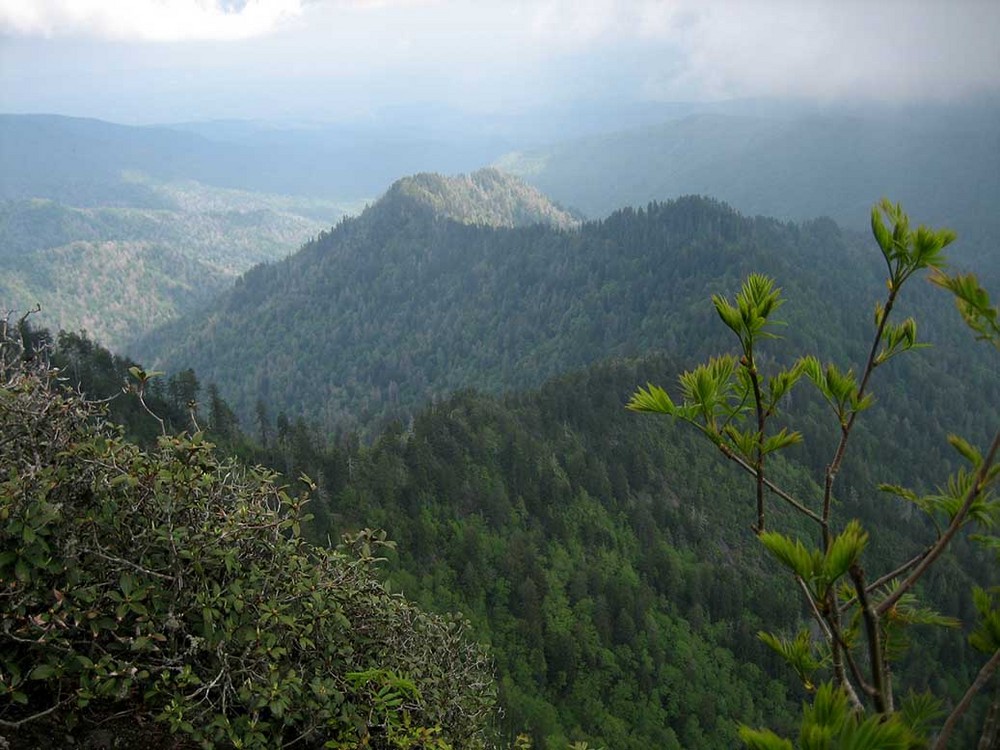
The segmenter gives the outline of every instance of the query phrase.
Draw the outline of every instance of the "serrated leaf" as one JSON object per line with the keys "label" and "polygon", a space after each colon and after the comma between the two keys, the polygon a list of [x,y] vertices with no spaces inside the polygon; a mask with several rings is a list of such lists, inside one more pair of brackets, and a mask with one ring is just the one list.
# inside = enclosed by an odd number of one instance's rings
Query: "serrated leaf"
{"label": "serrated leaf", "polygon": [[638,412],[657,413],[672,415],[676,412],[676,407],[668,394],[661,387],[648,383],[645,388],[639,387],[626,405],[627,409]]}
{"label": "serrated leaf", "polygon": [[766,531],[759,536],[760,540],[770,552],[795,573],[807,581],[814,579],[822,558],[818,551],[810,551],[799,540],[795,540],[773,531]]}
{"label": "serrated leaf", "polygon": [[826,553],[823,562],[823,576],[827,585],[836,581],[857,561],[866,545],[869,537],[857,520],[852,520],[839,535],[835,537]]}

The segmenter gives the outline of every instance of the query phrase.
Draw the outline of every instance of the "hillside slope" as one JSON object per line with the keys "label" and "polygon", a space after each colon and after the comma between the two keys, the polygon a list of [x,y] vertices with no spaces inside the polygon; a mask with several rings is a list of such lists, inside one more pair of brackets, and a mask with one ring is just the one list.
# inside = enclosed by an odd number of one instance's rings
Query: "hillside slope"
{"label": "hillside slope", "polygon": [[190,182],[163,183],[134,179],[130,183],[163,207],[124,205],[73,206],[40,197],[0,202],[0,308],[23,311],[41,305],[40,321],[49,327],[73,330],[84,328],[103,343],[116,349],[138,334],[201,306],[232,283],[236,276],[257,263],[282,258],[344,214],[335,204],[213,188]]}
{"label": "hillside slope", "polygon": [[[328,425],[348,422],[372,425],[372,419],[401,412],[457,388],[472,386],[494,390],[535,385],[545,378],[609,355],[632,355],[653,348],[693,353],[706,350],[702,336],[711,312],[697,306],[711,291],[730,289],[750,270],[770,271],[812,290],[800,298],[818,297],[818,285],[840,280],[845,289],[851,276],[841,261],[848,258],[871,274],[874,262],[829,221],[796,227],[771,220],[746,218],[714,201],[690,198],[637,211],[628,209],[572,232],[538,226],[510,229],[464,224],[440,216],[432,207],[395,188],[359,217],[345,220],[285,261],[252,269],[232,289],[202,311],[143,337],[129,352],[161,369],[193,367],[205,378],[216,382],[244,417],[251,415],[258,397],[293,415],[307,415]],[[805,276],[792,270],[799,264],[821,264],[826,276]],[[845,313],[831,304],[826,319],[839,321]]]}
{"label": "hillside slope", "polygon": [[[381,418],[407,415],[420,404],[469,386],[495,392],[540,384],[544,379],[606,357],[665,350],[690,362],[728,345],[705,302],[712,293],[733,293],[744,275],[754,270],[774,275],[791,299],[785,310],[791,342],[822,356],[859,359],[863,349],[872,294],[881,287],[878,252],[826,219],[794,225],[761,218],[750,219],[715,201],[694,198],[624,210],[570,232],[538,226],[508,229],[463,224],[438,216],[432,208],[395,189],[357,218],[347,219],[283,262],[255,268],[205,310],[151,333],[131,349],[133,356],[172,372],[192,366],[205,380],[214,381],[249,425],[258,399],[293,417],[302,415],[327,427],[355,427],[372,434]],[[915,297],[928,303],[922,330],[939,346],[937,363],[956,362],[955,321],[944,298],[923,290]]]}

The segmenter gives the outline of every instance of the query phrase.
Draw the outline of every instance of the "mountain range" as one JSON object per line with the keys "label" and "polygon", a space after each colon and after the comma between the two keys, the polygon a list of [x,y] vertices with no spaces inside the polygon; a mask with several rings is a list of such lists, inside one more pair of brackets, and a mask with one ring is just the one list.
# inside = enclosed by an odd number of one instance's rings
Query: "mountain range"
{"label": "mountain range", "polygon": [[[451,179],[426,172],[398,180],[375,203],[318,234],[293,254],[256,265],[215,296],[206,293],[125,348],[147,366],[172,373],[149,381],[147,396],[156,410],[169,403],[171,429],[204,426],[223,449],[308,482],[313,491],[311,534],[321,541],[367,526],[384,527],[399,544],[385,562],[392,587],[435,611],[461,611],[494,652],[509,736],[523,730],[544,750],[577,741],[618,748],[733,746],[737,721],[760,722],[790,733],[803,691],[755,635],[759,627],[791,630],[804,619],[795,592],[747,531],[753,487],[684,426],[626,413],[628,395],[647,380],[674,389],[679,372],[734,345],[709,302],[712,294],[732,295],[752,270],[773,275],[788,301],[779,314],[787,324],[758,356],[766,369],[805,351],[848,367],[864,361],[871,334],[873,301],[885,294],[884,264],[870,237],[857,231],[870,209],[854,192],[857,169],[829,186],[833,219],[793,217],[816,203],[825,171],[804,169],[822,144],[876,148],[820,129],[809,148],[785,131],[789,157],[773,182],[741,172],[779,148],[772,124],[733,129],[729,118],[672,122],[633,155],[635,179],[656,175],[671,128],[688,127],[691,166],[714,164],[747,199],[784,200],[778,218],[755,217],[716,199],[689,195],[622,208],[588,209],[601,217],[585,221],[509,175],[490,169]],[[1000,382],[989,350],[975,347],[944,292],[915,282],[897,313],[917,315],[920,339],[936,347],[895,361],[872,381],[876,403],[858,424],[834,499],[838,518],[858,517],[874,531],[866,563],[881,571],[921,550],[934,533],[901,499],[877,499],[876,482],[897,482],[929,491],[958,463],[946,440],[953,431],[980,445],[1000,421]],[[212,197],[266,201],[260,195],[180,181],[125,175],[141,188],[115,205],[112,191],[91,206],[13,195],[6,207],[7,256],[20,261],[43,252],[24,227],[44,225],[39,242],[98,243],[106,222],[134,221],[136,241],[151,234],[152,219],[190,199],[193,215],[209,217]],[[838,425],[824,401],[803,384],[791,396],[789,424],[809,437],[771,465],[772,476],[812,502],[822,491],[815,482],[836,448]],[[963,223],[985,212],[984,203],[956,204],[979,186],[989,196],[993,177],[936,153],[910,165],[914,221],[949,224],[939,203],[921,213],[943,184]],[[953,700],[975,672],[976,658],[961,634],[926,633],[899,667],[899,679]],[[119,393],[151,440],[160,429],[120,386],[131,365],[79,336],[58,337],[66,378],[102,372],[102,397]],[[967,621],[973,614],[955,592],[975,577],[992,584],[995,570],[966,538],[959,539],[920,593]],[[594,147],[587,159],[602,169],[573,173],[564,187],[616,190],[618,136]],[[145,262],[164,283],[207,274],[202,265],[185,270],[185,257],[233,265],[205,242],[190,256],[153,252]],[[132,295],[131,257],[118,247],[98,286]],[[970,245],[985,274],[997,274],[997,258],[978,245],[991,231],[988,216],[982,228],[948,250],[959,255]],[[261,202],[258,215],[216,210],[254,235],[277,216],[273,203]],[[732,146],[707,163],[708,142],[724,143]],[[907,158],[895,153],[882,167],[901,169]],[[233,230],[204,218],[207,234]],[[685,150],[678,144],[669,163],[682,164]],[[304,199],[270,195],[283,206]]]}
{"label": "mountain range", "polygon": [[509,153],[496,162],[499,167],[524,179],[555,199],[592,217],[604,216],[623,205],[637,205],[693,193],[721,199],[743,213],[799,221],[827,215],[847,228],[865,228],[870,205],[884,196],[901,203],[927,223],[954,226],[966,240],[971,264],[992,255],[1000,238],[1000,215],[994,210],[1000,196],[1000,121],[995,108],[959,108],[931,118],[910,112],[868,114],[804,113],[766,116],[749,114],[705,113],[692,114],[634,130],[602,134]]}

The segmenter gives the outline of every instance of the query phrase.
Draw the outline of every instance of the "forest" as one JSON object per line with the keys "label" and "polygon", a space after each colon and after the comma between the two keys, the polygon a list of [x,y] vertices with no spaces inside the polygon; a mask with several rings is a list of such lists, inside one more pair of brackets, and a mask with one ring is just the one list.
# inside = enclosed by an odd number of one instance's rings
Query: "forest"
{"label": "forest", "polygon": [[[306,379],[289,381],[304,401],[297,410],[274,387],[246,412],[229,404],[222,388],[195,370],[156,374],[76,333],[26,332],[31,351],[48,348],[59,372],[91,399],[111,399],[104,408],[130,439],[152,450],[161,434],[213,444],[197,453],[210,463],[235,455],[241,464],[280,472],[289,497],[308,492],[299,538],[322,549],[380,528],[393,545],[379,547],[378,584],[426,611],[461,619],[466,637],[489,651],[496,682],[496,711],[475,738],[414,707],[399,723],[430,716],[429,725],[410,724],[457,748],[484,742],[501,746],[643,748],[717,748],[737,745],[741,725],[794,735],[812,691],[758,633],[795,633],[810,617],[799,592],[753,534],[752,484],[683,425],[631,415],[624,406],[643,383],[673,383],[705,356],[732,350],[708,296],[734,293],[745,270],[764,267],[778,278],[787,298],[779,340],[769,345],[768,367],[791,367],[795,350],[846,363],[862,361],[871,299],[879,293],[877,253],[863,261],[862,241],[825,220],[799,225],[746,218],[717,202],[693,198],[619,212],[574,234],[543,228],[498,229],[436,217],[418,204],[393,195],[357,220],[347,220],[283,266],[265,266],[248,275],[222,310],[257,309],[242,335],[262,351],[253,361],[275,363],[295,340],[326,346],[318,332],[324,295],[293,292],[321,277],[314,269],[347,262],[336,243],[358,243],[378,234],[378,272],[400,280],[421,271],[440,294],[424,294],[434,345],[460,351],[450,317],[437,318],[435,304],[447,297],[469,300],[458,317],[466,328],[497,314],[487,304],[502,294],[481,284],[520,271],[523,323],[512,314],[499,342],[479,332],[484,350],[427,371],[438,392],[460,388],[419,407],[419,392],[400,390],[378,416],[379,430],[349,421],[332,424]],[[880,571],[921,552],[935,537],[936,520],[922,517],[912,502],[875,491],[879,482],[930,492],[963,461],[947,444],[952,431],[982,447],[1000,422],[994,351],[975,342],[945,291],[914,281],[900,311],[920,318],[920,340],[933,340],[933,352],[913,351],[877,375],[877,400],[855,429],[838,481],[836,511],[872,530],[865,565]],[[967,634],[977,620],[977,602],[964,592],[997,585],[995,554],[962,533],[919,585],[922,601],[964,624],[958,632],[928,623],[913,627],[912,646],[893,655],[899,684],[953,706],[979,671],[983,658]],[[799,497],[814,497],[838,436],[822,393],[799,388],[792,393],[782,424],[809,437],[769,460],[769,476]],[[254,285],[283,280],[282,306],[306,299],[296,320],[311,337],[266,339],[269,312],[252,302]],[[536,336],[550,308],[534,310],[532,278],[549,295],[562,283],[579,316]],[[955,746],[969,746],[980,733],[990,700],[984,692],[954,735]],[[604,252],[606,266],[558,260],[564,255],[584,262],[590,247],[626,248],[659,247],[657,255]],[[826,271],[819,291],[786,255],[808,251],[811,264]],[[597,359],[595,337],[623,335],[618,356]],[[772,518],[795,534],[808,534],[804,521],[780,506]],[[995,499],[976,515],[986,529],[996,513]],[[394,675],[379,674],[381,690],[402,690]],[[510,256],[527,240],[535,240],[537,255]],[[350,348],[339,359],[361,373],[371,362],[350,362]],[[420,349],[395,353],[425,367]],[[405,676],[424,692],[418,664]],[[415,250],[420,232],[430,232],[435,241]],[[202,727],[172,726],[201,738]],[[405,335],[412,318],[393,317]],[[358,279],[373,267],[356,260]],[[372,315],[389,305],[372,299]]]}

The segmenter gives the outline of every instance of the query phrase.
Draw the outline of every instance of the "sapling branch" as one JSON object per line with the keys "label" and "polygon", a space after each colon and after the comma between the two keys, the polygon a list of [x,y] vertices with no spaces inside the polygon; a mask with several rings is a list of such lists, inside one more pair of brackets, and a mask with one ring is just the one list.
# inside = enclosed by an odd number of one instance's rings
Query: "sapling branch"
{"label": "sapling branch", "polygon": [[932,750],[945,750],[949,739],[957,723],[970,706],[973,699],[978,693],[989,681],[1000,665],[1000,649],[996,649],[988,662],[980,670],[975,679],[959,702],[948,716],[934,745]]}
{"label": "sapling branch", "polygon": [[[840,440],[832,460],[826,469],[825,476],[822,517],[822,524],[824,551],[828,549],[832,540],[829,527],[834,482],[842,464],[849,438],[859,411],[854,408],[846,421],[842,423]],[[876,365],[876,359],[886,325],[900,286],[892,283],[886,303],[881,310],[876,331],[856,396],[857,403],[861,401],[865,394],[870,377]]]}
{"label": "sapling branch", "polygon": [[893,713],[893,700],[887,678],[887,667],[882,646],[882,639],[879,624],[879,618],[868,597],[863,572],[860,566],[855,563],[848,570],[854,584],[865,627],[869,650],[869,656],[874,688],[873,700],[876,710],[880,713]]}
{"label": "sapling branch", "polygon": [[[874,581],[868,584],[866,590],[870,594],[911,569],[928,555],[932,547],[929,547],[895,569],[881,576]],[[845,612],[858,600],[855,595],[839,606],[840,612]]]}
{"label": "sapling branch", "polygon": [[866,683],[850,653],[850,650],[844,641],[840,629],[839,618],[832,612],[828,623],[830,635],[831,656],[835,682],[844,689],[855,711],[863,712],[863,705],[844,669],[844,655],[846,654],[854,677],[863,691],[870,696],[874,689]]}
{"label": "sapling branch", "polygon": [[986,479],[1000,449],[1000,432],[997,431],[961,506],[944,533],[932,546],[910,574],[889,596],[878,605],[876,612],[880,616],[892,608],[904,594],[910,590],[944,551],[962,526],[973,504],[985,488]]}
{"label": "sapling branch", "polygon": [[[822,522],[821,517],[816,513],[805,506],[788,493],[775,484],[764,476],[763,484],[774,494],[800,512],[818,523]],[[719,447],[724,456],[738,465],[750,474],[756,476],[756,469],[724,444],[720,444]]]}
{"label": "sapling branch", "polygon": [[758,534],[764,533],[765,526],[764,491],[765,487],[763,446],[766,421],[760,385],[759,376],[753,356],[752,342],[747,348],[744,363],[752,384],[757,424],[757,430],[754,473],[756,484],[757,523],[754,531]]}

